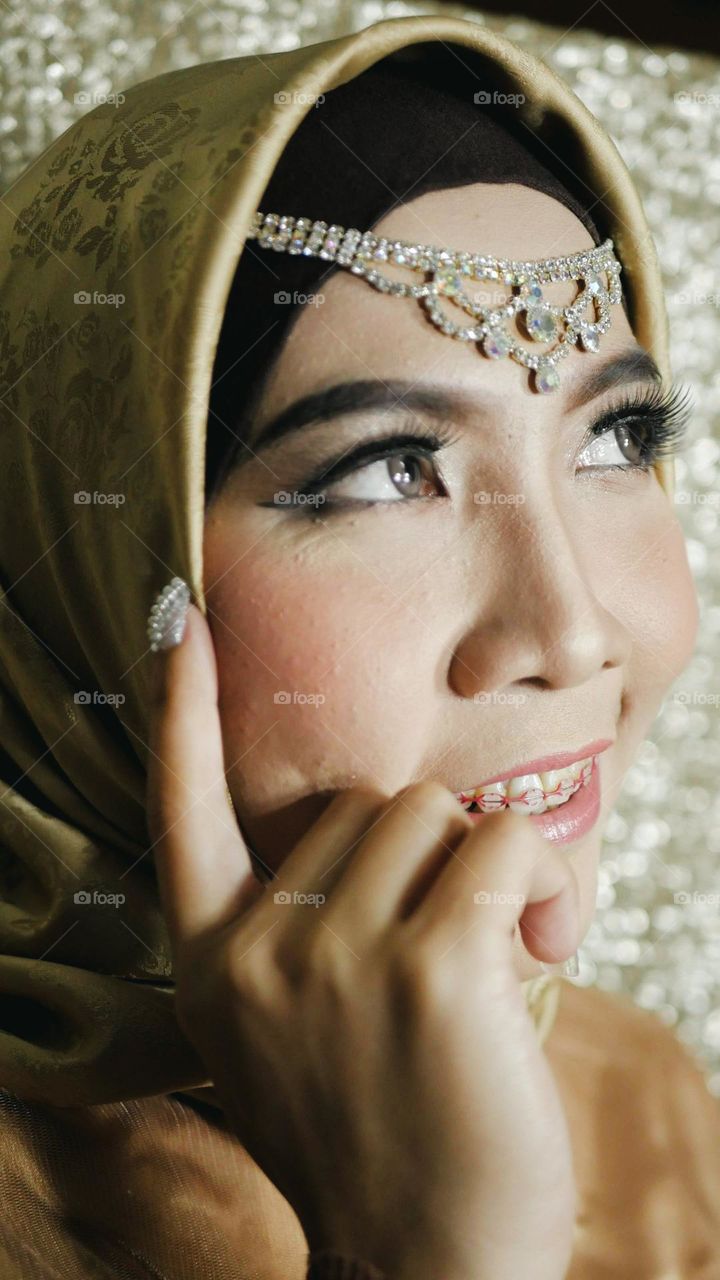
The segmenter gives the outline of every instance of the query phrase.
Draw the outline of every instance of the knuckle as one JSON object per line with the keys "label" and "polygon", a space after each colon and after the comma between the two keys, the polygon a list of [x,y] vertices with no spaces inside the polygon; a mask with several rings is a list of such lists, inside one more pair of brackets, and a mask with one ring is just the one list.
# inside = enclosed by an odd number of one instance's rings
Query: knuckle
{"label": "knuckle", "polygon": [[259,1003],[268,984],[270,966],[266,949],[258,940],[252,942],[242,935],[235,936],[225,944],[221,961],[219,976],[219,984],[223,998],[230,999],[241,997],[244,1003]]}
{"label": "knuckle", "polygon": [[276,955],[276,962],[286,984],[295,992],[311,992],[316,995],[321,992],[338,994],[347,987],[348,971],[347,957],[343,954],[346,949],[339,945],[331,931],[319,925],[294,945],[288,945]]}
{"label": "knuckle", "polygon": [[[389,802],[388,795],[370,787],[354,786],[337,792],[321,813],[319,820],[321,830],[332,833],[337,827],[354,826],[366,829]],[[316,835],[312,827],[301,839],[300,844],[305,845],[311,844]]]}
{"label": "knuckle", "polygon": [[388,795],[371,786],[357,785],[339,792],[331,802],[334,813],[351,815],[355,813],[370,815],[388,803]]}
{"label": "knuckle", "polygon": [[450,816],[466,817],[467,825],[472,825],[454,796],[446,787],[436,780],[432,779],[427,779],[410,785],[397,793],[406,807],[414,812],[418,812]]}
{"label": "knuckle", "polygon": [[387,800],[387,793],[369,784],[359,784],[345,790],[341,795],[347,798],[364,803],[380,803]]}
{"label": "knuckle", "polygon": [[176,983],[175,992],[175,1012],[177,1020],[184,1034],[192,1040],[207,1015],[210,1002],[204,984],[196,981],[186,981]]}
{"label": "knuckle", "polygon": [[427,940],[416,938],[411,945],[399,949],[395,952],[391,962],[390,971],[392,990],[404,1013],[410,1012],[418,1014],[446,1006],[452,991],[456,986],[451,965],[437,954],[435,947]]}
{"label": "knuckle", "polygon": [[296,969],[305,974],[308,980],[314,983],[319,981],[332,980],[337,974],[340,967],[338,949],[334,936],[328,929],[318,925],[305,940],[296,964]]}
{"label": "knuckle", "polygon": [[258,1000],[265,984],[266,962],[258,945],[248,945],[247,941],[235,937],[227,939],[213,950],[191,959],[186,958],[181,976],[177,982],[175,999],[177,1018],[184,1030],[210,1025],[216,1019],[218,1009],[226,1009],[239,998],[248,1005]]}

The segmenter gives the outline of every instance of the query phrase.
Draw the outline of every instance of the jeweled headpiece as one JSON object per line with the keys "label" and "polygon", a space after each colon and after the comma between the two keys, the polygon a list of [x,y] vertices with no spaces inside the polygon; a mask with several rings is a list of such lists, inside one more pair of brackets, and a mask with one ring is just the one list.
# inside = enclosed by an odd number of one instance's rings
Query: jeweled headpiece
{"label": "jeweled headpiece", "polygon": [[[492,359],[511,358],[532,371],[535,391],[551,392],[560,386],[557,364],[578,342],[586,352],[598,352],[600,337],[611,324],[610,306],[623,300],[618,277],[622,268],[614,253],[611,238],[593,248],[568,256],[532,261],[515,261],[413,243],[314,220],[257,211],[247,238],[275,251],[326,259],[362,277],[381,292],[417,299],[427,310],[432,323],[444,333],[461,340],[478,342],[484,355]],[[577,284],[577,294],[569,306],[551,304],[543,294],[543,284],[567,280]],[[469,297],[462,285],[472,280],[501,287],[505,296],[497,306]],[[412,284],[388,278],[377,267],[383,261],[427,275],[424,283]],[[440,306],[441,298],[449,299],[476,320],[471,326],[454,323]],[[512,333],[510,326],[515,319],[530,343],[553,344],[538,354]]]}

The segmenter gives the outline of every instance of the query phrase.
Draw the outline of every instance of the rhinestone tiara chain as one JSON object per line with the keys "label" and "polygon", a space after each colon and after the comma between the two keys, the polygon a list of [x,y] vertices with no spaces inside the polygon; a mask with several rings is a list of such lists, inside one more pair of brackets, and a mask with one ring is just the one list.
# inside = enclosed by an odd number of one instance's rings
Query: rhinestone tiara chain
{"label": "rhinestone tiara chain", "polygon": [[[551,392],[560,386],[557,364],[578,343],[585,352],[598,352],[600,338],[611,324],[610,306],[623,300],[619,280],[621,265],[615,256],[611,238],[593,249],[562,257],[533,261],[513,261],[382,237],[313,219],[256,211],[248,236],[266,249],[327,259],[363,278],[381,292],[418,299],[425,306],[434,325],[444,333],[460,340],[478,342],[484,355],[492,359],[511,358],[531,371],[535,391]],[[504,301],[492,307],[468,296],[463,289],[464,280],[491,281],[506,287]],[[576,297],[568,306],[552,305],[543,295],[542,284],[571,279],[578,285]],[[386,262],[430,275],[421,284],[407,284],[384,276],[375,264]],[[475,319],[473,325],[454,324],[440,307],[440,298],[449,299]],[[511,332],[510,324],[516,319],[531,343],[553,344],[537,355]]]}

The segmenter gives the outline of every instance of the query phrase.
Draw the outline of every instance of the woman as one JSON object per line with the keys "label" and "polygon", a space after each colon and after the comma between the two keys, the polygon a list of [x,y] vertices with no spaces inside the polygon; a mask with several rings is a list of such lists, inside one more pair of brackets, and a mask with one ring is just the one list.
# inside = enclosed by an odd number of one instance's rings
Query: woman
{"label": "woman", "polygon": [[[14,190],[3,291],[3,472],[21,503],[3,506],[4,864],[2,986],[3,1276],[298,1277],[373,1277],[714,1275],[718,1250],[718,1115],[698,1069],[670,1032],[645,1013],[542,972],[573,955],[591,919],[602,821],[668,686],[689,659],[698,616],[682,540],[669,500],[683,405],[670,389],[660,282],[651,240],[631,182],[608,138],[552,73],[507,42],[459,19],[409,18],[288,53],[209,64],[158,77],[84,117],[34,164]],[[272,238],[246,243],[256,211],[309,216],[402,240],[525,262],[583,258],[612,236],[623,292],[615,298],[609,255],[579,319],[588,338],[528,374],[515,349],[554,351],[575,280],[480,281],[482,316],[517,295],[526,306],[473,341],[451,341],[425,304],[375,289],[327,259],[273,252]],[[598,758],[568,803],[561,776],[549,816],[468,811],[474,790],[512,799],[497,783],[524,768],[523,803],[548,752]],[[463,282],[439,271],[438,306],[451,307]],[[360,380],[349,399],[309,404],[318,391]],[[429,383],[464,396],[464,413],[427,397]]]}

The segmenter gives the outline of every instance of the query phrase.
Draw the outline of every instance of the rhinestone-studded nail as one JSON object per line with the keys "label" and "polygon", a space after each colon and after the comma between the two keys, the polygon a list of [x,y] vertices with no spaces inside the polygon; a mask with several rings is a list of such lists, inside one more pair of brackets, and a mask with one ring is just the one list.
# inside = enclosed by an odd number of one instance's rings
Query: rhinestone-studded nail
{"label": "rhinestone-studded nail", "polygon": [[190,590],[182,578],[174,577],[162,590],[155,599],[148,617],[147,632],[152,652],[168,649],[180,643],[184,632],[187,610],[190,603]]}
{"label": "rhinestone-studded nail", "polygon": [[579,966],[578,953],[576,952],[565,961],[555,964],[540,962],[542,970],[549,974],[556,974],[565,977],[579,977]]}

